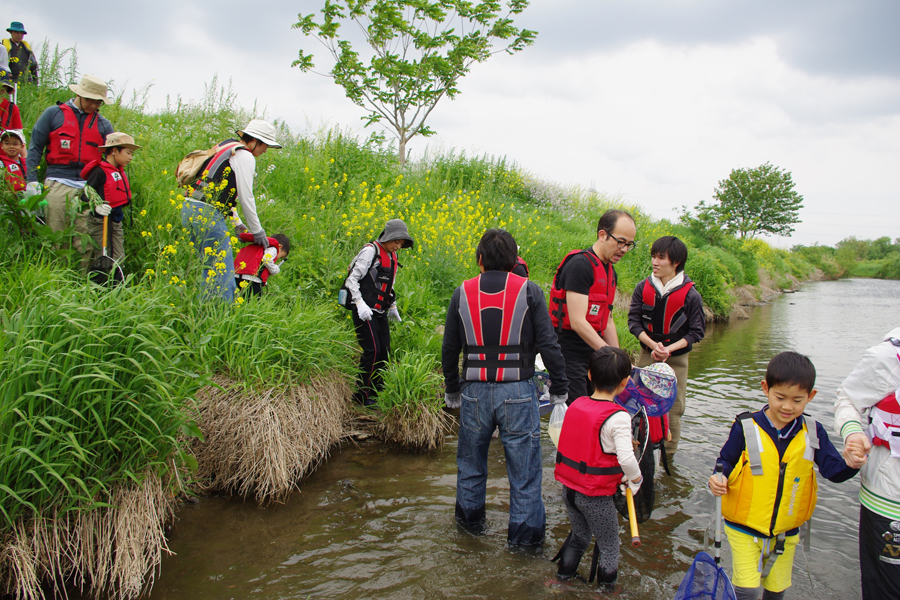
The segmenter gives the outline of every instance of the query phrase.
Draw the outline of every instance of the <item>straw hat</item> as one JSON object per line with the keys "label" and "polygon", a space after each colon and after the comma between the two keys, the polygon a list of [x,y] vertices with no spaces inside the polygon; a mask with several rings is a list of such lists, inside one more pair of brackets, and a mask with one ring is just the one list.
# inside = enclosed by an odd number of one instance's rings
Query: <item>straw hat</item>
{"label": "straw hat", "polygon": [[103,101],[105,104],[110,102],[107,96],[108,90],[107,84],[102,80],[95,76],[86,74],[82,78],[79,84],[69,84],[69,89],[77,95],[84,98]]}
{"label": "straw hat", "polygon": [[399,219],[392,219],[387,222],[377,241],[381,243],[397,240],[404,240],[402,248],[412,248],[414,243],[403,220]]}
{"label": "straw hat", "polygon": [[283,147],[276,141],[276,129],[269,122],[259,119],[252,119],[243,130],[237,130],[236,132],[239,136],[245,134],[254,138],[266,144],[271,148],[277,149]]}
{"label": "straw hat", "polygon": [[128,148],[132,150],[136,150],[141,148],[141,146],[135,144],[135,141],[133,137],[125,133],[119,132],[113,132],[108,135],[104,145],[98,147],[102,149],[107,149],[117,147],[121,147]]}

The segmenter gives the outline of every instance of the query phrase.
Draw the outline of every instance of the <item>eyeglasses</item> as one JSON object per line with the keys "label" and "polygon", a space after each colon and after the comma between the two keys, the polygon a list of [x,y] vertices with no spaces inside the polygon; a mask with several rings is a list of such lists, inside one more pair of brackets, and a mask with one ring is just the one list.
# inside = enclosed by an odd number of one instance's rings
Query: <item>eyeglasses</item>
{"label": "eyeglasses", "polygon": [[607,230],[605,230],[609,238],[615,240],[619,249],[626,249],[626,251],[630,251],[636,247],[636,243],[633,241],[629,241],[623,238],[618,238],[612,235],[612,233]]}

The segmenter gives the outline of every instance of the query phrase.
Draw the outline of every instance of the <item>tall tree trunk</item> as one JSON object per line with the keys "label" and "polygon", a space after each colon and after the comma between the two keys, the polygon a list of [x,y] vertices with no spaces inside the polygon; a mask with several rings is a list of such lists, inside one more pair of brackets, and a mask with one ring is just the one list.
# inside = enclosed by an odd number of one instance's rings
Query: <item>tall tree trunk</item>
{"label": "tall tree trunk", "polygon": [[405,136],[401,135],[399,138],[398,150],[398,154],[399,164],[404,167],[406,160],[406,144],[408,140]]}

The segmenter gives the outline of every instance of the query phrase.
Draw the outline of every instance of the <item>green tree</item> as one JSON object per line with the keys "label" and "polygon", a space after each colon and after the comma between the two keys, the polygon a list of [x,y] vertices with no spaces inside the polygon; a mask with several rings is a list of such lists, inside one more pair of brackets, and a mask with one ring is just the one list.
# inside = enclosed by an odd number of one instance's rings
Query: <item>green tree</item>
{"label": "green tree", "polygon": [[791,173],[766,163],[756,168],[732,170],[729,177],[719,182],[714,194],[714,202],[707,204],[702,200],[696,207],[699,213],[709,212],[715,216],[717,222],[729,232],[737,235],[742,239],[754,238],[758,233],[766,234],[789,235],[794,231],[793,225],[800,222],[798,212],[803,206],[803,198],[795,191]]}
{"label": "green tree", "polygon": [[[424,123],[442,97],[452,98],[459,93],[458,82],[475,62],[481,62],[498,52],[516,53],[534,42],[536,32],[515,27],[511,16],[521,13],[528,5],[528,0],[484,1],[476,3],[463,0],[326,0],[321,22],[314,21],[315,15],[298,15],[299,20],[293,27],[318,38],[336,61],[329,74],[354,103],[369,110],[366,125],[383,122],[397,135],[399,162],[405,164],[407,143],[414,135],[428,136],[435,133]],[[365,64],[348,39],[342,38],[340,28],[343,23],[355,23],[373,53]],[[291,63],[305,72],[314,69],[313,56],[301,50],[298,59]]]}

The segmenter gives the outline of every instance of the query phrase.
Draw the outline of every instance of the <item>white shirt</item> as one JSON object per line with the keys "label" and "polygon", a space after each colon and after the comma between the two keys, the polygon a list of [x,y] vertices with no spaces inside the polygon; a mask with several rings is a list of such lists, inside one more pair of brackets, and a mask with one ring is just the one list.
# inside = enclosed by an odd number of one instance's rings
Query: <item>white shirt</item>
{"label": "white shirt", "polygon": [[601,447],[603,451],[609,454],[615,453],[619,463],[629,480],[635,480],[641,477],[640,467],[635,455],[632,442],[631,417],[626,411],[619,411],[608,417],[601,430],[600,435]]}
{"label": "white shirt", "polygon": [[[260,233],[263,229],[258,216],[253,189],[256,165],[256,161],[252,152],[239,150],[233,154],[228,163],[235,175],[236,193],[249,233]],[[242,224],[240,218],[235,215],[236,219],[235,226]]]}

